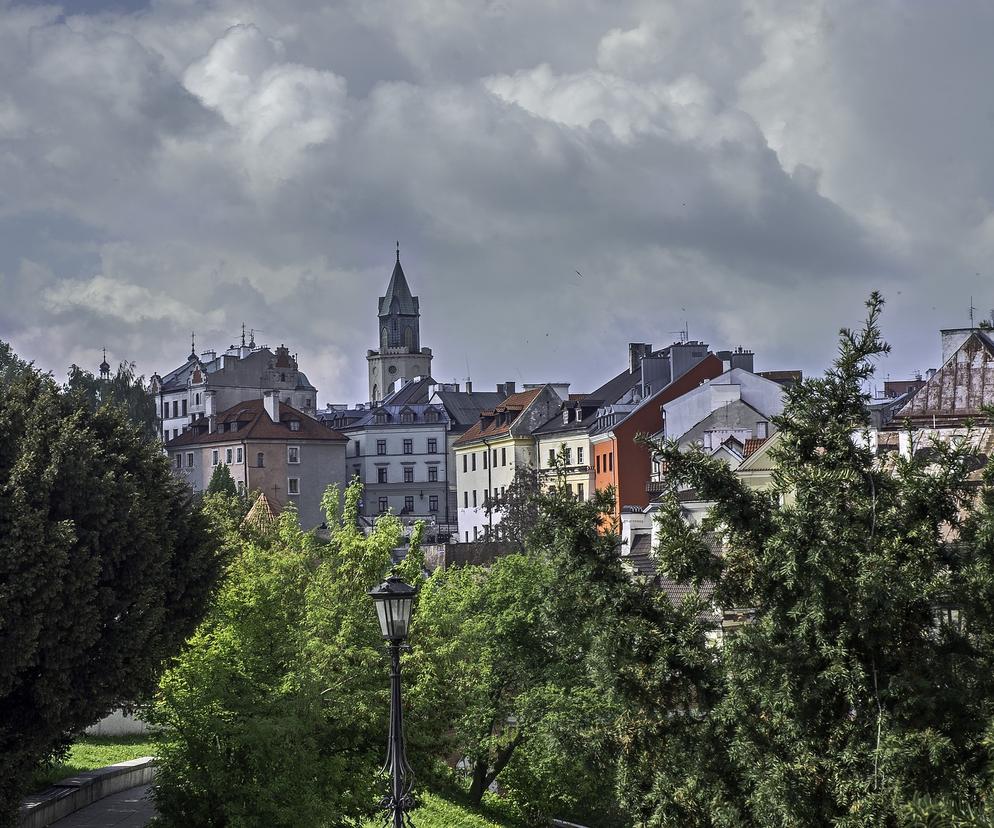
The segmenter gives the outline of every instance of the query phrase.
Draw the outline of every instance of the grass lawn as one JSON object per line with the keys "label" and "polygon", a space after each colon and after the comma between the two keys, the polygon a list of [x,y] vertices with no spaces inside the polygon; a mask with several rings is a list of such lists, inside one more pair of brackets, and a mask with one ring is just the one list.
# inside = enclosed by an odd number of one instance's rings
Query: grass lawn
{"label": "grass lawn", "polygon": [[113,737],[107,736],[85,736],[71,747],[69,755],[64,762],[40,768],[33,777],[30,790],[36,792],[45,788],[60,780],[85,770],[90,770],[123,761],[154,755],[154,745],[147,735]]}
{"label": "grass lawn", "polygon": [[[411,815],[415,828],[525,828],[523,824],[504,813],[499,800],[489,797],[485,801],[482,810],[476,810],[457,797],[450,794],[442,795],[425,793],[422,798],[422,805]],[[382,821],[375,820],[366,823],[366,828],[380,828]]]}

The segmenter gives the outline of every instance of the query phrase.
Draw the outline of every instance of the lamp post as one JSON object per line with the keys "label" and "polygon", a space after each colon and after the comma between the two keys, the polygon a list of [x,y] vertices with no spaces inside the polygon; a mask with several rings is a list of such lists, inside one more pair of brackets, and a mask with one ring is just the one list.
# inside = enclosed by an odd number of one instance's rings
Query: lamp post
{"label": "lamp post", "polygon": [[405,824],[409,825],[408,813],[414,808],[413,791],[413,772],[406,758],[401,699],[400,650],[408,634],[411,615],[416,589],[393,575],[368,593],[374,602],[383,638],[387,641],[391,660],[391,687],[390,718],[387,757],[382,770],[391,774],[391,787],[389,795],[383,800],[383,808],[387,815],[389,828],[404,828]]}

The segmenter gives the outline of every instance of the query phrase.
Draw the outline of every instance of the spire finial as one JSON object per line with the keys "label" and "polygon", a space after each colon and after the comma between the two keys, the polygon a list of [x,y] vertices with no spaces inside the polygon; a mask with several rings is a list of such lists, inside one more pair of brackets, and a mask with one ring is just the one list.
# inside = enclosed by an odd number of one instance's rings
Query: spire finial
{"label": "spire finial", "polygon": [[246,329],[244,321],[241,326],[241,347],[245,348],[246,344],[245,333]]}
{"label": "spire finial", "polygon": [[396,243],[396,259],[398,265],[400,262],[400,256],[399,239]]}
{"label": "spire finial", "polygon": [[191,332],[191,357],[196,357],[195,336],[195,332]]}
{"label": "spire finial", "polygon": [[103,353],[103,361],[106,362],[106,349],[105,347],[102,349]]}

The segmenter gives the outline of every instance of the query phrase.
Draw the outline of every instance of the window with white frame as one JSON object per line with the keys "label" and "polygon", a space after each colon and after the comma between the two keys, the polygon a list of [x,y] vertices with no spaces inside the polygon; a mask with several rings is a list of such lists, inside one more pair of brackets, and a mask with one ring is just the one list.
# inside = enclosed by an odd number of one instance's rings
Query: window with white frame
{"label": "window with white frame", "polygon": [[288,479],[288,485],[287,490],[289,495],[300,495],[300,483],[299,478],[292,477]]}
{"label": "window with white frame", "polygon": [[584,459],[584,449],[582,446],[578,446],[576,450],[577,452],[577,465],[583,465]]}
{"label": "window with white frame", "polygon": [[225,448],[225,462],[227,465],[231,465],[233,461],[233,448]]}
{"label": "window with white frame", "polygon": [[175,461],[175,466],[177,469],[182,468],[182,453],[176,453],[174,457]]}
{"label": "window with white frame", "polygon": [[437,439],[433,438],[429,438],[427,441],[427,453],[432,454],[437,453]]}
{"label": "window with white frame", "polygon": [[300,431],[301,424],[299,420],[289,420],[289,427],[291,431],[296,432]]}
{"label": "window with white frame", "polygon": [[410,466],[404,466],[403,477],[405,483],[410,483],[414,482],[414,468]]}
{"label": "window with white frame", "polygon": [[438,470],[437,466],[428,466],[428,482],[438,482]]}
{"label": "window with white frame", "polygon": [[194,464],[194,452],[188,452],[186,456],[186,464],[188,468],[192,468]]}
{"label": "window with white frame", "polygon": [[215,449],[212,452],[212,466],[218,466],[220,461],[219,456],[219,450]]}
{"label": "window with white frame", "polygon": [[299,446],[287,446],[287,462],[290,464],[298,464],[300,461],[300,457]]}

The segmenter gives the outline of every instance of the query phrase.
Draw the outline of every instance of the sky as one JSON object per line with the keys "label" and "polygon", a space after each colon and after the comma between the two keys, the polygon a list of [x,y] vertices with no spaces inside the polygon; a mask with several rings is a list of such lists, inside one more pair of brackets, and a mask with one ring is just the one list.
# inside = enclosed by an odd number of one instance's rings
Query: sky
{"label": "sky", "polygon": [[487,388],[498,382],[570,381],[572,391],[589,391],[627,365],[627,342],[671,343],[684,328],[716,349],[740,346],[755,350],[757,369],[823,370],[834,355],[839,327],[858,324],[871,289],[886,296],[883,329],[894,350],[879,366],[879,380],[938,366],[940,328],[968,326],[971,300],[979,321],[994,307],[994,5],[985,3],[632,0],[88,0],[58,6],[0,0],[0,339],[57,377],[73,362],[95,370],[105,346],[110,362],[133,361],[141,374],[164,373],[185,361],[194,330],[199,350],[236,344],[243,323],[268,345],[287,344],[327,403],[367,399],[366,349],[377,346],[376,302],[389,280],[397,240],[411,289],[420,297],[422,344],[434,349],[434,378]]}

